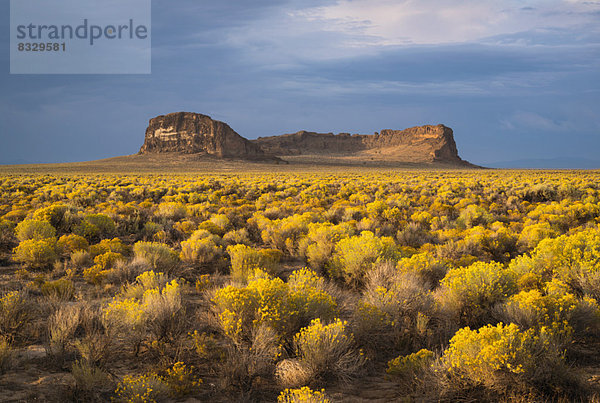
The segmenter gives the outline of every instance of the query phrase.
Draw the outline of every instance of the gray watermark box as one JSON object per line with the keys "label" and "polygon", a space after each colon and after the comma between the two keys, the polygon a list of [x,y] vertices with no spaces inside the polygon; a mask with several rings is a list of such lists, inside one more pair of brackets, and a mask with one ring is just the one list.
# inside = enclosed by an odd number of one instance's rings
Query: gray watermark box
{"label": "gray watermark box", "polygon": [[10,74],[151,74],[151,0],[10,0]]}

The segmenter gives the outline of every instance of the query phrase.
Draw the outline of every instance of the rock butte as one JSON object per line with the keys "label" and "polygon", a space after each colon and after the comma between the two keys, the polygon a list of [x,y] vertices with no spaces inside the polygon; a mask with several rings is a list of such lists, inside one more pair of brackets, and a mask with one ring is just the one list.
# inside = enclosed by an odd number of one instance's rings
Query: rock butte
{"label": "rock butte", "polygon": [[175,152],[190,154],[194,153],[205,154],[223,158],[239,158],[253,160],[277,160],[272,156],[268,155],[257,145],[244,138],[237,133],[226,123],[214,120],[208,116],[196,113],[184,112],[177,112],[151,118],[145,134],[145,140],[140,150],[140,154]]}
{"label": "rock butte", "polygon": [[151,119],[145,135],[145,140],[139,154],[174,152],[188,154],[205,154],[223,158],[234,158],[250,160],[304,162],[338,162],[354,164],[379,163],[407,163],[434,164],[438,163],[461,166],[474,166],[459,157],[452,129],[443,125],[429,125],[399,130],[386,129],[372,135],[342,133],[338,134],[301,131],[294,133],[248,140],[241,136],[225,123],[214,120],[205,115],[187,112],[176,112]]}

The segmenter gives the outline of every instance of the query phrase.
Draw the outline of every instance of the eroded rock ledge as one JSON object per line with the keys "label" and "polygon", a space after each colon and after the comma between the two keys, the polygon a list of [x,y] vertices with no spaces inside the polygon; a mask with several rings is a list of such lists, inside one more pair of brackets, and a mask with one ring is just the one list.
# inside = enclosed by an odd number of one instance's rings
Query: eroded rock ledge
{"label": "eroded rock ledge", "polygon": [[399,130],[386,129],[371,135],[342,133],[338,134],[301,131],[294,133],[248,140],[237,133],[227,124],[198,113],[177,112],[155,117],[150,120],[139,154],[166,153],[205,154],[221,158],[234,158],[250,160],[281,161],[280,157],[289,161],[325,162],[329,160],[353,164],[363,164],[367,162],[404,163],[440,163],[463,166],[471,166],[468,162],[462,160],[459,156],[452,129],[443,125],[428,125]]}

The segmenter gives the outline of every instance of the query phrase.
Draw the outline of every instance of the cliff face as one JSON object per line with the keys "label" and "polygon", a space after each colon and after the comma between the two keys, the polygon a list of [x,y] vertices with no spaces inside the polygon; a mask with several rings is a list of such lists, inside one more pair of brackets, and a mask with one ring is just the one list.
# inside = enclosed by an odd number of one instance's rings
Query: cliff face
{"label": "cliff face", "polygon": [[440,162],[463,162],[459,156],[452,129],[441,124],[435,126],[429,125],[410,128],[403,130],[392,130],[386,129],[381,131],[379,135],[373,136],[368,142],[371,148],[389,148],[392,153],[395,147],[408,147],[414,152],[420,154],[423,161]]}
{"label": "cliff face", "polygon": [[145,140],[139,154],[147,154],[173,152],[188,154],[210,155],[221,158],[235,158],[251,160],[263,160],[282,161],[277,157],[282,157],[291,162],[362,164],[371,163],[441,163],[465,166],[471,165],[459,158],[452,130],[444,125],[429,125],[400,130],[392,130],[386,129],[372,135],[320,133],[303,131],[277,136],[263,137],[250,141],[241,136],[225,123],[214,120],[205,115],[186,112],[178,112],[156,117],[150,120],[145,135]]}
{"label": "cliff face", "polygon": [[296,133],[279,135],[280,136],[261,137],[252,141],[268,153],[283,156],[313,154],[350,153],[356,152],[365,149],[361,135],[351,135],[346,133],[342,133],[335,135],[332,133],[321,133],[302,131]]}
{"label": "cliff face", "polygon": [[265,152],[280,156],[317,155],[345,155],[370,159],[412,162],[431,162],[464,163],[459,157],[452,130],[444,125],[432,126],[428,125],[401,130],[392,130],[386,129],[373,135],[366,135],[341,133],[336,135],[329,133],[318,133],[302,131],[295,133],[269,137],[261,137],[253,141],[262,148]]}
{"label": "cliff face", "polygon": [[142,154],[172,152],[189,153],[204,153],[218,157],[228,157],[248,159],[276,159],[267,154],[257,145],[242,137],[225,123],[211,119],[209,116],[195,113],[183,112],[176,112],[150,119],[145,135],[145,141],[138,153]]}

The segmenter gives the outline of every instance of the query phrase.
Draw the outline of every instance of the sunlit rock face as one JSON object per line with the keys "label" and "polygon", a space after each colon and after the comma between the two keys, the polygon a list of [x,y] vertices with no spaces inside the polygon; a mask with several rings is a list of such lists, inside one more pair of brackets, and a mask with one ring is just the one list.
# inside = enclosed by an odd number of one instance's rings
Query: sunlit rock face
{"label": "sunlit rock face", "polygon": [[471,166],[459,157],[452,129],[442,125],[428,125],[399,130],[386,129],[371,135],[342,133],[338,134],[301,131],[294,133],[248,140],[237,133],[226,123],[214,120],[206,115],[187,112],[177,112],[151,118],[139,154],[175,153],[209,155],[220,158],[234,158],[252,160],[264,160],[281,161],[280,157],[289,161],[321,163],[326,162],[357,164],[415,163],[420,164],[438,163]]}
{"label": "sunlit rock face", "polygon": [[145,134],[145,140],[140,150],[140,154],[172,152],[189,153],[200,153],[212,155],[218,157],[231,157],[251,159],[260,159],[269,158],[258,145],[254,144],[241,136],[225,123],[211,119],[209,116],[196,113],[184,112],[177,112],[151,118]]}
{"label": "sunlit rock face", "polygon": [[319,133],[303,131],[279,136],[261,137],[253,142],[261,146],[264,151],[271,154],[281,156],[312,155],[325,154],[330,155],[341,154],[373,160],[374,159],[393,161],[462,163],[455,143],[452,129],[440,124],[435,126],[429,125],[410,128],[402,130],[395,130],[385,129],[372,135],[342,133],[338,134],[328,133]]}

